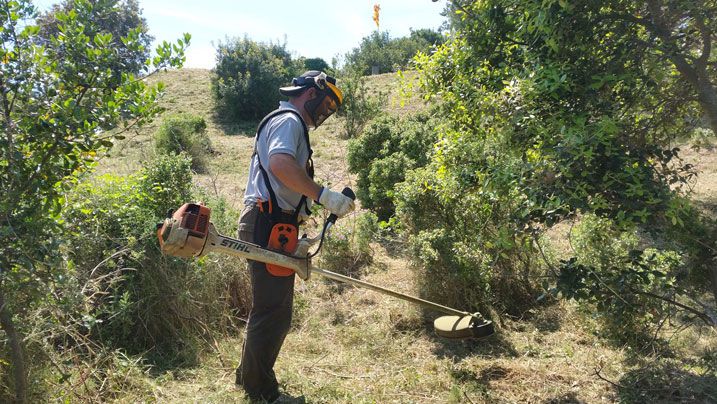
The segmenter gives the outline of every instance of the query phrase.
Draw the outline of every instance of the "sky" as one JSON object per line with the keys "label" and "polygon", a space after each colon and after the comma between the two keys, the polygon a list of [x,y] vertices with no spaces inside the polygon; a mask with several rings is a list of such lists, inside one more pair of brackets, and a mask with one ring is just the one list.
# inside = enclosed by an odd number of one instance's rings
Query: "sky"
{"label": "sky", "polygon": [[[149,27],[149,32],[158,43],[164,40],[174,42],[187,32],[192,35],[191,44],[187,50],[185,68],[212,68],[215,63],[215,49],[217,43],[224,42],[229,38],[242,38],[246,35],[252,40],[262,42],[286,43],[287,49],[295,55],[310,58],[319,57],[332,65],[332,59],[337,57],[340,64],[344,55],[359,46],[362,38],[371,34],[377,27],[372,19],[374,3],[380,5],[380,30],[389,32],[391,39],[409,35],[411,29],[431,28],[435,30],[441,25],[445,18],[440,15],[446,4],[446,0],[433,1],[429,0],[339,0],[313,3],[293,0],[138,0]],[[43,11],[58,0],[35,0],[34,4]]]}

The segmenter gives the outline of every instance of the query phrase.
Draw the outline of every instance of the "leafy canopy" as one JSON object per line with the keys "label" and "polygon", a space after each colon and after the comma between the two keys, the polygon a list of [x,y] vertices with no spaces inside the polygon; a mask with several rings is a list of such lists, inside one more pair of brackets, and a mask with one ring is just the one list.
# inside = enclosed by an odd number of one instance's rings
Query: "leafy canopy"
{"label": "leafy canopy", "polygon": [[394,71],[398,69],[407,67],[414,55],[419,52],[429,54],[433,47],[443,43],[444,39],[440,33],[429,29],[412,30],[409,37],[391,38],[388,32],[375,31],[363,38],[359,47],[353,49],[346,57],[347,67],[364,75],[372,74],[372,67],[377,66],[380,74]]}
{"label": "leafy canopy", "polygon": [[[118,78],[113,68],[120,65],[126,53],[112,45],[113,34],[105,31],[95,17],[113,13],[116,2],[78,0],[67,2],[67,11],[58,10],[54,15],[57,21],[57,32],[39,41],[40,27],[28,23],[38,15],[29,0],[1,2],[0,11],[2,22],[0,57],[0,125],[2,129],[0,171],[0,283],[12,278],[28,281],[38,279],[39,275],[50,269],[49,260],[56,256],[53,245],[60,223],[57,218],[63,206],[63,196],[114,142],[124,130],[146,123],[160,111],[155,101],[162,91],[163,85],[147,86],[142,78],[125,71]],[[187,33],[175,45],[165,42],[158,47],[154,58],[141,61],[146,70],[181,66],[190,37]],[[121,40],[127,51],[142,53],[145,45],[141,27],[131,29]]]}
{"label": "leafy canopy", "polygon": [[[536,252],[528,241],[561,220],[584,212],[612,220],[623,230],[639,227],[654,231],[670,227],[685,229],[695,214],[684,197],[694,169],[680,160],[679,151],[670,144],[703,123],[702,116],[710,117],[710,91],[714,92],[714,57],[710,50],[717,22],[717,8],[713,2],[676,1],[668,7],[656,0],[567,1],[455,0],[448,5],[453,27],[449,41],[432,54],[416,58],[426,98],[443,100],[447,122],[441,127],[436,151],[427,167],[409,174],[397,194],[397,209],[415,238],[424,240],[425,252],[455,252],[456,267],[486,254],[493,263],[491,271],[529,269]],[[426,203],[432,203],[436,212],[421,212]],[[703,85],[692,85],[691,72]],[[441,238],[428,237],[441,229]]]}
{"label": "leafy canopy", "polygon": [[[113,34],[110,43],[117,51],[119,56],[111,67],[114,74],[112,79],[120,81],[122,72],[138,74],[146,71],[145,61],[150,57],[150,45],[154,39],[149,33],[149,28],[142,14],[137,0],[103,0],[101,6],[93,6],[92,11],[93,24],[84,24],[84,34],[91,38],[101,32]],[[37,17],[36,22],[40,29],[35,39],[41,44],[49,44],[52,37],[57,37],[60,32],[61,19],[57,15],[70,13],[75,6],[84,7],[70,0],[65,0],[61,3],[53,5],[51,9]],[[134,30],[138,30],[135,44],[129,46],[122,40]],[[64,49],[60,48],[55,50],[62,56]]]}

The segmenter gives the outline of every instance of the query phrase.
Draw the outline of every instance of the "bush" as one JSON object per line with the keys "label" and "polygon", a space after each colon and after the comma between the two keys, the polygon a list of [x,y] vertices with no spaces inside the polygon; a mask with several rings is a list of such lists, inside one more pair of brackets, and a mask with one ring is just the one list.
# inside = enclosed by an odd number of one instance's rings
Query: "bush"
{"label": "bush", "polygon": [[174,154],[187,153],[192,159],[192,168],[198,171],[203,170],[206,166],[207,160],[207,156],[213,152],[211,142],[206,132],[206,123],[203,117],[185,113],[173,115],[164,118],[155,136],[155,147],[160,154]]}
{"label": "bush", "polygon": [[665,300],[654,298],[660,296],[673,300],[676,295],[676,277],[683,264],[681,255],[675,251],[652,249],[639,250],[639,240],[634,231],[620,230],[611,220],[587,214],[575,228],[572,244],[575,250],[575,257],[562,262],[556,289],[566,297],[574,299],[586,306],[591,313],[596,313],[602,321],[610,335],[622,341],[638,341],[646,337],[652,339],[652,328],[669,315],[671,309]]}
{"label": "bush", "polygon": [[349,171],[358,175],[356,194],[364,207],[374,212],[381,221],[387,221],[395,212],[393,198],[395,185],[403,181],[408,170],[424,166],[428,162],[436,136],[433,124],[428,115],[421,114],[405,119],[389,116],[382,116],[371,122],[359,137],[350,141],[348,148]]}
{"label": "bush", "polygon": [[[81,184],[71,196],[65,218],[72,235],[65,244],[68,266],[82,289],[81,298],[88,307],[75,307],[83,314],[90,336],[111,349],[120,349],[130,354],[147,354],[147,358],[159,366],[191,364],[195,362],[200,339],[214,328],[227,326],[230,297],[227,288],[244,271],[227,258],[186,260],[162,256],[158,247],[155,224],[163,219],[168,209],[177,209],[183,202],[192,201],[190,164],[186,155],[161,157],[147,166],[140,174],[129,177],[103,176],[94,181]],[[213,211],[213,221],[226,222],[229,213],[225,206]]]}
{"label": "bush", "polygon": [[377,66],[379,73],[393,72],[407,67],[414,55],[418,52],[429,54],[435,46],[443,43],[444,39],[440,33],[427,29],[422,29],[411,32],[410,36],[392,39],[388,33],[375,31],[370,35],[363,38],[359,47],[353,49],[346,57],[348,67],[359,72],[363,75],[371,75],[373,66]]}
{"label": "bush", "polygon": [[[538,289],[535,279],[544,274],[534,249],[531,237],[517,233],[505,219],[512,215],[519,203],[509,198],[501,198],[489,192],[485,193],[482,200],[459,193],[455,178],[443,178],[439,183],[435,178],[436,168],[432,163],[424,167],[408,171],[405,181],[396,185],[394,198],[396,213],[402,234],[408,238],[411,258],[419,272],[421,294],[427,298],[449,306],[484,311],[492,309],[519,316],[535,305]],[[504,201],[497,205],[496,200]]]}
{"label": "bush", "polygon": [[242,39],[235,39],[229,40],[225,43],[219,43],[217,47],[217,61],[211,81],[212,94],[216,103],[217,114],[230,121],[251,120],[258,120],[271,111],[277,108],[282,97],[278,89],[290,83],[293,77],[299,75],[302,67],[292,60],[285,44],[261,43],[253,41],[246,37]]}
{"label": "bush", "polygon": [[[425,298],[452,307],[463,307],[475,311],[485,312],[494,298],[491,288],[492,270],[489,265],[489,257],[479,250],[471,251],[448,230],[439,228],[429,230],[423,230],[409,237],[409,250],[418,275],[420,293]],[[464,247],[457,250],[456,246]]]}
{"label": "bush", "polygon": [[[109,174],[92,178],[80,183],[68,194],[61,217],[55,219],[63,224],[61,243],[54,247],[60,260],[53,262],[58,268],[38,292],[45,297],[24,308],[26,320],[21,323],[27,346],[26,357],[36,378],[31,391],[31,403],[72,396],[81,401],[107,401],[129,390],[152,389],[135,376],[147,374],[149,367],[156,370],[196,364],[198,353],[215,332],[236,332],[239,318],[247,316],[251,298],[248,272],[231,257],[215,256],[186,260],[162,256],[158,247],[155,224],[163,219],[168,209],[175,209],[185,202],[199,198],[212,207],[212,222],[228,232],[235,228],[238,215],[223,199],[193,192],[190,158],[182,152],[178,155],[162,155],[146,164],[140,172],[124,177]],[[8,396],[4,382],[0,388],[0,401]]]}
{"label": "bush", "polygon": [[387,93],[380,91],[375,95],[370,95],[366,83],[366,79],[357,74],[353,73],[341,80],[340,86],[344,96],[344,101],[338,112],[339,116],[344,117],[344,137],[351,139],[357,137],[361,132],[366,124],[374,118],[379,115],[387,103],[388,97]]}

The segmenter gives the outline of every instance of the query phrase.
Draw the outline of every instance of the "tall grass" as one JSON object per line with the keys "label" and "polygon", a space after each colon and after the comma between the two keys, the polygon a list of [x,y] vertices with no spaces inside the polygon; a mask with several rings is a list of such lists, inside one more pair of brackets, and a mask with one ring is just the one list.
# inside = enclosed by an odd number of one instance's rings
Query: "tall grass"
{"label": "tall grass", "polygon": [[[158,246],[155,227],[167,211],[195,199],[189,157],[181,154],[161,157],[148,163],[142,171],[130,176],[103,175],[81,184],[68,196],[63,216],[65,232],[61,249],[65,269],[46,288],[47,300],[32,309],[32,323],[25,324],[33,375],[46,374],[35,386],[34,399],[42,401],[50,397],[63,397],[82,401],[105,400],[120,394],[147,372],[197,365],[200,352],[214,346],[217,335],[236,333],[240,318],[248,313],[249,291],[247,274],[242,262],[226,257],[203,257],[194,261],[163,256]],[[205,194],[202,198],[215,208],[212,221],[225,225],[236,220],[237,214],[221,199],[208,199]]]}

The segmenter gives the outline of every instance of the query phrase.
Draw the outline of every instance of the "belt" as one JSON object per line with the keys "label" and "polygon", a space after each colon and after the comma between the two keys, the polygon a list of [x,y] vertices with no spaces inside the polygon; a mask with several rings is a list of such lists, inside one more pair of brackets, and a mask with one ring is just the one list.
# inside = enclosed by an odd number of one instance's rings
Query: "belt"
{"label": "belt", "polygon": [[[272,210],[272,206],[270,201],[262,202],[258,201],[253,205],[255,206],[263,213],[270,213]],[[293,215],[295,211],[296,210],[281,209],[281,212],[289,215]]]}

